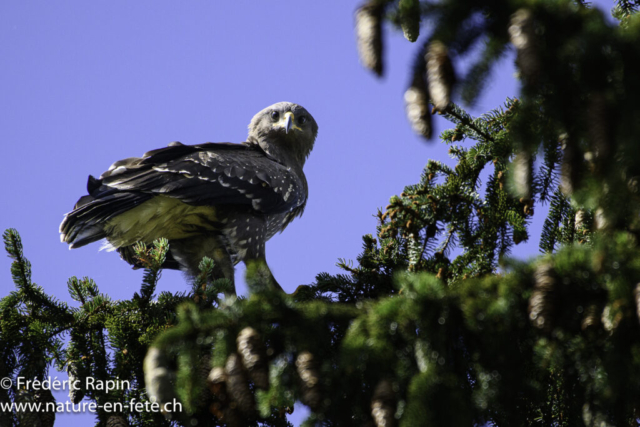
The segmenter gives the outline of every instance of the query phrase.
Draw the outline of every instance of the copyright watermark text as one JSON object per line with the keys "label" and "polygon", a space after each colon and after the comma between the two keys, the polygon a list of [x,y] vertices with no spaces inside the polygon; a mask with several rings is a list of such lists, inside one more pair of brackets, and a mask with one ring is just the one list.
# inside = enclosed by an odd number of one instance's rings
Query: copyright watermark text
{"label": "copyright watermark text", "polygon": [[[33,412],[56,412],[79,413],[88,412],[95,413],[100,410],[108,413],[121,412],[162,412],[166,413],[177,412],[182,412],[182,404],[175,399],[171,402],[158,403],[137,401],[134,397],[128,403],[116,402],[109,402],[99,405],[95,402],[83,402],[73,403],[69,401],[65,402],[0,402],[0,412],[24,411]],[[36,392],[45,390],[52,391],[67,391],[71,390],[102,391],[108,393],[115,390],[128,391],[131,387],[130,381],[117,379],[113,380],[99,380],[92,377],[87,377],[83,380],[60,380],[56,377],[43,380],[29,379],[24,377],[8,378],[10,377],[0,378],[0,388],[8,390],[14,386],[19,390],[24,390]]]}
{"label": "copyright watermark text", "polygon": [[[19,389],[24,389],[34,391],[50,390],[48,391],[73,390],[82,389],[92,391],[104,391],[107,393],[114,390],[128,390],[132,387],[129,380],[97,380],[92,377],[86,377],[84,381],[76,380],[60,380],[56,378],[48,378],[44,380],[30,379],[23,377],[16,377],[15,386]],[[9,389],[13,384],[13,379],[6,377],[0,380],[0,386],[4,389]]]}
{"label": "copyright watermark text", "polygon": [[109,413],[140,412],[160,412],[169,413],[182,411],[182,404],[175,399],[171,402],[166,402],[162,404],[155,402],[138,402],[132,399],[129,404],[124,404],[120,402],[108,402],[103,405],[99,405],[94,402],[81,402],[77,404],[70,402],[48,402],[44,403],[40,402],[0,402],[0,412],[33,412],[37,413],[48,412],[84,413],[86,412],[95,413],[99,410]]}

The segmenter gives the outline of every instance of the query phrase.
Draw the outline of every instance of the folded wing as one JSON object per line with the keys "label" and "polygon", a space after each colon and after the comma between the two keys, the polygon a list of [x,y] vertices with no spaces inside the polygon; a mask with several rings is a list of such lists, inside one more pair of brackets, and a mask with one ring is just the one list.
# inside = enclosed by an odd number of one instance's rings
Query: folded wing
{"label": "folded wing", "polygon": [[115,163],[97,179],[90,176],[87,187],[89,194],[78,201],[74,210],[66,215],[60,227],[61,240],[68,243],[73,247],[79,247],[106,237],[104,223],[156,196],[166,196],[194,206],[246,205],[259,212],[267,214],[283,213],[302,207],[306,202],[306,185],[303,178],[253,145],[222,143],[210,143],[190,146],[177,143],[173,143],[168,147],[145,153],[142,157],[125,159]]}

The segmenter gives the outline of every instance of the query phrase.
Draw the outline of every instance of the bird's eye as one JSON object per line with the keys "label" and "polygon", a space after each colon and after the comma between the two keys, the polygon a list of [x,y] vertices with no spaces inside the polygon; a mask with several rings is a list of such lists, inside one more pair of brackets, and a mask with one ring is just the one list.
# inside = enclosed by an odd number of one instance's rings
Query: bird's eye
{"label": "bird's eye", "polygon": [[307,117],[305,116],[300,116],[297,121],[299,122],[297,123],[301,125],[307,122]]}
{"label": "bird's eye", "polygon": [[279,118],[279,112],[275,111],[272,111],[270,116],[273,121],[277,121]]}

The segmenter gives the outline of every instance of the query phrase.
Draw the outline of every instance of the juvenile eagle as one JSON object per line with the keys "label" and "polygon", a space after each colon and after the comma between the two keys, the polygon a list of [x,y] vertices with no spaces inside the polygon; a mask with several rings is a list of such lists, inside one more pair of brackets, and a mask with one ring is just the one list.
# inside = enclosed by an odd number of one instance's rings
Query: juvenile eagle
{"label": "juvenile eagle", "polygon": [[169,239],[170,249],[163,267],[181,270],[192,276],[197,276],[199,263],[204,256],[212,257],[216,266],[215,277],[225,277],[233,283],[234,265],[241,261],[247,263],[258,261],[265,262],[265,244],[275,233],[283,231],[289,223],[303,212],[308,196],[308,188],[303,166],[314,145],[318,130],[315,120],[302,106],[288,102],[280,102],[262,110],[251,119],[247,141],[241,144],[223,143],[208,143],[196,145],[184,145],[176,141],[167,147],[147,152],[142,156],[117,161],[97,179],[89,175],[87,187],[88,194],[80,198],[72,211],[65,216],[60,226],[61,240],[76,248],[105,238],[111,248],[117,250],[125,261],[139,267],[131,246],[140,241],[149,244],[161,237]]}

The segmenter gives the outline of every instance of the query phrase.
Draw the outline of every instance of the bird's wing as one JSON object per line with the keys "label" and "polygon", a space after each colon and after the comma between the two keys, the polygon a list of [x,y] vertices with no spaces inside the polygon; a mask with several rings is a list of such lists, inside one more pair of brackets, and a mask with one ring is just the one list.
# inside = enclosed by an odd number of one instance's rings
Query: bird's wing
{"label": "bird's wing", "polygon": [[[236,144],[210,143],[191,146],[174,143],[171,146],[146,153],[142,158],[132,158],[117,162],[99,178],[101,186],[96,190],[108,193],[114,191],[133,191],[151,195],[162,195],[178,199],[186,203],[196,205],[212,205],[231,204],[248,205],[262,213],[283,213],[299,207],[305,204],[307,196],[303,177],[253,146]],[[94,197],[99,194],[89,193]]]}
{"label": "bird's wing", "polygon": [[98,180],[90,176],[87,186],[89,194],[78,201],[73,211],[66,215],[60,227],[62,241],[70,243],[72,247],[79,247],[106,237],[103,227],[104,223],[154,197],[161,195],[177,199],[188,204],[203,206],[229,205],[247,205],[260,212],[271,214],[293,211],[297,214],[301,213],[307,198],[306,183],[305,179],[254,146],[225,143],[210,143],[190,146],[173,142],[169,147],[151,151],[138,158],[129,158],[116,162]]}

